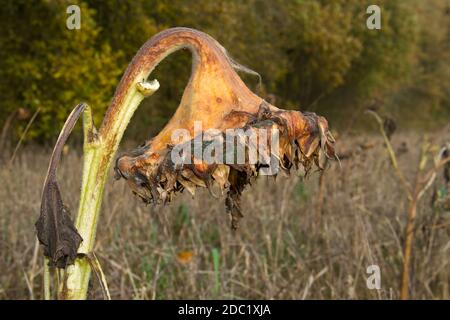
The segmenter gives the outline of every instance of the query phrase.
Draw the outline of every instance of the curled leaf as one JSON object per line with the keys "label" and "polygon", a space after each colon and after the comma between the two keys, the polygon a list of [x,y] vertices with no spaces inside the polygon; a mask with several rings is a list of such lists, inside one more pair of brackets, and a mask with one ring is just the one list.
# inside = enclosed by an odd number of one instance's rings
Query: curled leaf
{"label": "curled leaf", "polygon": [[86,105],[82,103],[75,107],[64,124],[53,151],[50,161],[45,181],[43,187],[41,202],[40,215],[35,225],[39,242],[44,246],[44,255],[49,258],[49,265],[63,268],[73,263],[77,256],[77,251],[82,239],[78,233],[70,217],[70,213],[67,207],[63,204],[61,193],[56,178],[57,169],[60,162],[63,149],[65,143]]}

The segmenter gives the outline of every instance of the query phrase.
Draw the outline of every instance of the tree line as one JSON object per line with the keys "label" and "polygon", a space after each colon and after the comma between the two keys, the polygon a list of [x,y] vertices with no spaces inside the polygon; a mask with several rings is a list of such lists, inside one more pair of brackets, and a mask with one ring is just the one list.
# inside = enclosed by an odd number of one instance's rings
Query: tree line
{"label": "tree line", "polygon": [[[154,0],[89,0],[79,1],[57,0],[18,0],[5,2],[0,9],[0,112],[0,126],[5,123],[9,115],[19,109],[32,114],[39,109],[39,113],[26,138],[44,142],[55,138],[71,109],[80,101],[84,101],[93,107],[97,123],[102,117],[124,70],[141,45],[154,34],[169,27],[182,26],[195,28],[210,34],[224,46],[235,60],[261,74],[262,86],[258,86],[258,78],[242,74],[244,81],[260,95],[282,108],[315,111],[328,117],[333,127],[358,130],[364,129],[367,124],[362,111],[374,102],[406,128],[438,126],[450,120],[450,4],[439,0],[377,1],[381,9],[381,30],[369,30],[366,25],[367,16],[366,9],[372,1],[350,0],[271,0],[231,0],[227,1],[189,0],[158,1]],[[174,112],[190,73],[190,54],[182,51],[168,57],[151,75],[162,83],[160,90],[139,109],[128,134],[132,139],[145,139],[156,133]],[[81,29],[71,31],[65,26],[68,15],[66,8],[73,4],[79,5],[81,14]],[[13,127],[17,136],[23,132],[28,121],[18,119]]]}

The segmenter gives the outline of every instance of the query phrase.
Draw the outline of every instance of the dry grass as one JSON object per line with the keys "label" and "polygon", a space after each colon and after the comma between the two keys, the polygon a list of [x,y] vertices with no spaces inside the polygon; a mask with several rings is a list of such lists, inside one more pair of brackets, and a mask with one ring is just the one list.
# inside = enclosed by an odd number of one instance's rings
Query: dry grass
{"label": "dry grass", "polygon": [[[262,178],[244,192],[243,205],[245,216],[237,233],[231,231],[222,199],[217,200],[204,191],[194,199],[184,193],[167,207],[147,207],[132,195],[123,181],[114,182],[110,178],[106,189],[95,250],[105,271],[112,297],[118,299],[237,299],[241,298],[260,299],[398,299],[402,257],[402,246],[407,207],[407,201],[393,173],[380,138],[376,136],[377,146],[342,162],[342,169],[335,165],[325,174],[323,203],[319,205],[317,172],[304,182],[300,177],[269,179]],[[0,285],[0,299],[36,299],[42,297],[42,256],[36,245],[34,225],[39,213],[41,188],[49,157],[49,150],[44,151],[32,146],[26,146],[18,154],[13,166],[8,166],[5,160],[0,169]],[[430,190],[418,207],[417,230],[413,248],[411,297],[417,299],[449,299],[450,226],[438,227],[449,218],[432,206]],[[76,212],[81,170],[80,154],[71,150],[64,159],[58,175],[65,202]],[[402,141],[408,141],[408,151],[399,157],[400,164],[412,176],[417,164],[419,135],[394,136],[394,147],[398,147]],[[375,263],[381,267],[381,290],[369,290],[366,285],[366,267]],[[93,279],[90,298],[102,299],[102,294],[97,281]],[[219,254],[218,268],[214,268],[213,253],[215,249]],[[343,139],[355,144],[359,138]]]}

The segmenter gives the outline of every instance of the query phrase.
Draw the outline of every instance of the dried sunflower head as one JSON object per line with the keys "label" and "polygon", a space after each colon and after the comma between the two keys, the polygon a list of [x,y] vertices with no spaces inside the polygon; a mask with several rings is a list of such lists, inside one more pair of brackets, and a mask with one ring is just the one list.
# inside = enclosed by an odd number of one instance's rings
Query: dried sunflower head
{"label": "dried sunflower head", "polygon": [[[193,67],[191,76],[177,111],[158,135],[136,149],[119,157],[115,163],[116,178],[124,178],[132,190],[147,203],[165,203],[171,200],[175,192],[186,190],[194,194],[197,187],[210,188],[214,183],[227,192],[226,206],[232,217],[232,228],[237,229],[239,219],[242,215],[239,202],[239,198],[244,187],[255,177],[262,174],[276,174],[279,169],[289,172],[292,167],[304,167],[308,172],[314,164],[322,170],[327,158],[335,158],[334,141],[329,129],[327,120],[313,113],[279,109],[251,92],[236,73],[236,69],[251,72],[232,60],[221,45],[211,37],[201,32],[185,28],[174,28],[163,32],[150,39],[141,49],[137,56],[145,55],[145,60],[152,68],[168,54],[179,48],[188,47],[193,53]],[[133,73],[133,65],[127,72]]]}

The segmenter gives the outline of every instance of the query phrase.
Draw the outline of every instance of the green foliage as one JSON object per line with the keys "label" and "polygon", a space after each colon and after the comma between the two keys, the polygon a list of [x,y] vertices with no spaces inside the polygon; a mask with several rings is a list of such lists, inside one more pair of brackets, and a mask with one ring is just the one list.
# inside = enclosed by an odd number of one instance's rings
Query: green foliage
{"label": "green foliage", "polygon": [[40,137],[47,138],[56,136],[71,109],[81,100],[96,107],[96,114],[99,118],[105,109],[117,82],[117,78],[122,71],[117,65],[117,60],[120,54],[112,51],[108,42],[99,42],[99,29],[93,19],[93,12],[85,4],[81,3],[82,19],[82,30],[70,30],[66,28],[66,11],[69,1],[15,1],[4,4],[0,20],[0,29],[8,31],[0,37],[0,71],[0,93],[5,111],[10,112],[18,107],[24,107],[30,110],[42,109],[37,125],[30,131],[28,138]]}
{"label": "green foliage", "polygon": [[308,191],[305,187],[305,182],[300,180],[296,185],[293,191],[293,195],[296,199],[296,200],[300,202],[304,202],[308,201],[309,195]]}
{"label": "green foliage", "polygon": [[[103,115],[123,71],[141,45],[154,34],[169,27],[182,26],[197,28],[210,34],[223,44],[236,60],[260,73],[263,78],[263,87],[259,93],[282,108],[312,109],[328,116],[333,123],[340,122],[348,126],[347,115],[363,109],[372,97],[381,98],[387,111],[400,115],[409,123],[414,115],[404,118],[405,111],[415,106],[427,114],[426,121],[449,118],[450,112],[448,93],[450,88],[450,24],[448,4],[438,0],[380,1],[382,30],[368,30],[366,26],[366,9],[371,1],[349,0],[320,1],[312,0],[283,1],[241,0],[220,1],[200,0],[131,0],[75,1],[81,8],[81,30],[67,30],[66,25],[68,0],[40,0],[32,1],[19,0],[4,3],[0,12],[0,96],[3,112],[0,118],[0,126],[10,113],[20,107],[33,111],[40,107],[41,111],[27,138],[54,138],[71,108],[80,101],[85,101],[93,107],[97,123]],[[156,133],[173,113],[177,106],[190,73],[190,55],[185,51],[170,56],[151,74],[161,82],[161,89],[139,109],[128,134],[132,138],[145,139]],[[252,89],[257,90],[257,79],[243,74],[244,79]]]}
{"label": "green foliage", "polygon": [[[416,59],[415,70],[413,75],[414,79],[403,91],[396,95],[400,103],[410,97],[414,98],[414,103],[408,115],[407,121],[416,123],[419,121],[430,123],[437,122],[447,124],[450,120],[450,40],[450,3],[443,1],[434,1],[426,2],[416,1],[417,7],[421,13],[417,18],[417,24],[425,27],[419,29],[419,41],[415,59]],[[420,117],[414,116],[420,113]]]}

